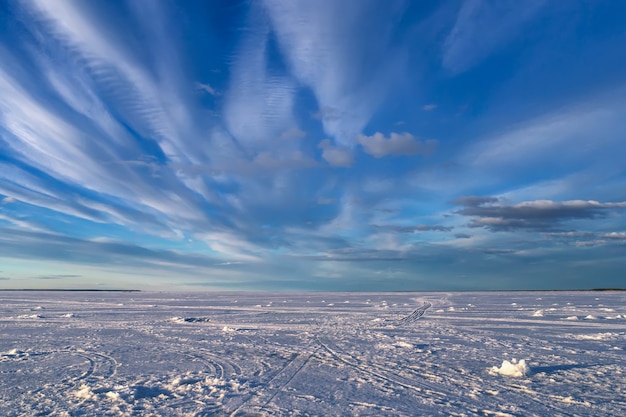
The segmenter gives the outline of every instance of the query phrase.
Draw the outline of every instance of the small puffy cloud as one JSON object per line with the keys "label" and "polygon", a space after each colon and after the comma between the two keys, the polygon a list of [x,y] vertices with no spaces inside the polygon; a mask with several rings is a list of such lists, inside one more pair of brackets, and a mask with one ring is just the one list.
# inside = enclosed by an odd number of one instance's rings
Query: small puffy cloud
{"label": "small puffy cloud", "polygon": [[352,153],[349,149],[340,147],[334,147],[331,143],[329,139],[324,139],[318,146],[322,151],[322,158],[328,162],[331,166],[342,167],[350,167],[354,162]]}
{"label": "small puffy cloud", "polygon": [[8,197],[3,198],[1,201],[2,204],[7,204],[12,203],[16,201],[17,200],[13,197],[8,196]]}
{"label": "small puffy cloud", "polygon": [[293,128],[283,132],[280,136],[281,141],[282,140],[294,140],[301,139],[305,137],[306,137],[306,132],[303,131],[297,128]]}
{"label": "small puffy cloud", "polygon": [[463,233],[458,233],[453,236],[458,239],[469,239],[473,236]]}
{"label": "small puffy cloud", "polygon": [[606,233],[601,236],[606,239],[625,240],[626,242],[626,232],[613,232],[609,233]]}
{"label": "small puffy cloud", "polygon": [[436,104],[430,103],[432,104],[427,104],[422,107],[423,110],[426,111],[430,111],[435,110],[438,106]]}
{"label": "small puffy cloud", "polygon": [[607,216],[611,210],[620,210],[626,208],[626,202],[607,202],[603,203],[595,201],[575,200],[560,202],[548,200],[541,200],[527,201],[512,205],[502,204],[497,198],[468,196],[456,199],[451,203],[464,206],[455,213],[471,217],[470,227],[484,227],[492,231],[499,231],[521,229],[541,229],[550,230],[564,221],[576,219],[592,219]]}
{"label": "small puffy cloud", "polygon": [[433,140],[420,141],[417,137],[407,132],[401,133],[392,132],[389,137],[385,137],[382,133],[378,132],[371,136],[361,135],[357,137],[358,143],[362,145],[365,152],[377,158],[380,158],[389,155],[399,156],[404,155],[427,154],[433,151],[437,141]]}

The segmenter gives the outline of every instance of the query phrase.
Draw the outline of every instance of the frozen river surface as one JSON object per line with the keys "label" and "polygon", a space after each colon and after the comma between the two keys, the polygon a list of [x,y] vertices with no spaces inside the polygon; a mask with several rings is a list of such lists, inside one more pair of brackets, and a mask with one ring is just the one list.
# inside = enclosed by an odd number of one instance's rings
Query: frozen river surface
{"label": "frozen river surface", "polygon": [[5,416],[261,416],[286,415],[319,416],[473,416],[626,416],[626,293],[608,292],[287,294],[279,293],[194,293],[0,292],[0,415]]}

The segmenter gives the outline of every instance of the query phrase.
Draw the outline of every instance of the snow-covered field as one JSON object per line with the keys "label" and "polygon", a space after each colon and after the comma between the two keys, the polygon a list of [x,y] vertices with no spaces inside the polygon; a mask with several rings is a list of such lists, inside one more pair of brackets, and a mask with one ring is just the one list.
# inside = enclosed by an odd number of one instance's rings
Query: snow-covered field
{"label": "snow-covered field", "polygon": [[103,416],[108,415],[221,416],[306,415],[313,416],[354,415],[459,416],[463,415],[510,416],[626,416],[626,293],[610,292],[447,293],[282,294],[278,293],[196,293],[0,292],[0,416]]}

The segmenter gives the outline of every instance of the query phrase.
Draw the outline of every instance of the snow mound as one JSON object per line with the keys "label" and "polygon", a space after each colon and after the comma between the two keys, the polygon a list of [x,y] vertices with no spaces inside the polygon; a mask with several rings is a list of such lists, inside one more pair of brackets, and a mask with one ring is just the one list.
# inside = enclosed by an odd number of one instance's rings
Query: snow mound
{"label": "snow mound", "polygon": [[544,311],[540,309],[540,310],[535,311],[532,315],[534,317],[543,317],[544,315]]}
{"label": "snow mound", "polygon": [[12,349],[7,352],[1,353],[0,352],[0,356],[5,357],[17,357],[17,358],[29,355],[27,353],[21,350],[17,349]]}
{"label": "snow mound", "polygon": [[489,371],[490,374],[495,375],[499,374],[505,376],[518,377],[522,377],[527,374],[529,369],[527,365],[525,360],[523,359],[518,362],[514,357],[510,362],[507,360],[503,360],[502,365],[498,368],[497,366],[493,366]]}

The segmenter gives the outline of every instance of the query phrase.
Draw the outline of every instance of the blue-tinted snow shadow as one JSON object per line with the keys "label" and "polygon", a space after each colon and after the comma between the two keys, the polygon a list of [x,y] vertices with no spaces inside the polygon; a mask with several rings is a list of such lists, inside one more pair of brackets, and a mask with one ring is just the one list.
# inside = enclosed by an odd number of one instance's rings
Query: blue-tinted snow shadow
{"label": "blue-tinted snow shadow", "polygon": [[161,395],[168,396],[168,397],[172,395],[172,393],[165,389],[157,387],[151,387],[140,385],[133,387],[134,393],[134,399],[150,398],[157,397]]}
{"label": "blue-tinted snow shadow", "polygon": [[550,375],[562,371],[566,371],[574,369],[583,369],[593,367],[599,365],[581,364],[564,364],[562,365],[556,365],[533,367],[530,368],[530,375],[535,374],[544,373]]}

